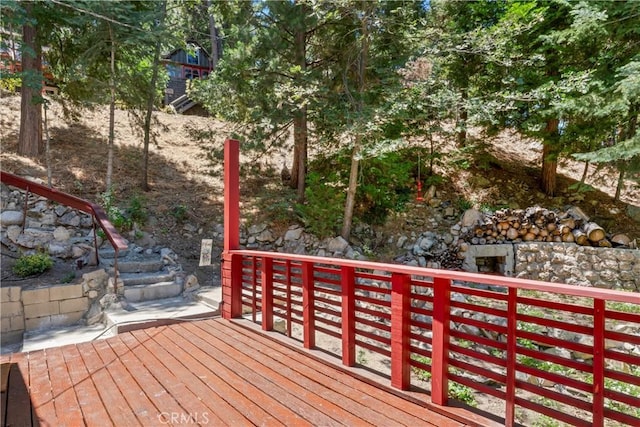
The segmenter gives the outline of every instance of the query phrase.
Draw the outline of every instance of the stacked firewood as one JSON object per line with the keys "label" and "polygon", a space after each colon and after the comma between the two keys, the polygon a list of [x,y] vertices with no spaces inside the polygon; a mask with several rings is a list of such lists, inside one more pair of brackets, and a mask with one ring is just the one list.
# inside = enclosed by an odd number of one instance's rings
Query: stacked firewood
{"label": "stacked firewood", "polygon": [[574,242],[579,245],[588,246],[610,247],[615,246],[629,246],[630,240],[625,234],[618,234],[608,237],[604,229],[594,222],[579,209],[574,207],[563,213],[558,213],[554,211],[536,206],[525,209],[509,209],[499,210],[492,214],[482,216],[480,222],[470,229],[466,239],[472,244],[492,244],[506,242],[529,242],[533,241],[544,242]]}

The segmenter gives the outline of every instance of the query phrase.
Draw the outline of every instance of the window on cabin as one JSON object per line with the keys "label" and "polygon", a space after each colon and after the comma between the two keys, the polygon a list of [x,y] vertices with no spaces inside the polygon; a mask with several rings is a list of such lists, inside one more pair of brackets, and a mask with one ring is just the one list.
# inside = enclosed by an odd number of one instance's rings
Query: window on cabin
{"label": "window on cabin", "polygon": [[190,64],[198,65],[199,63],[199,50],[196,50],[192,53],[187,53],[187,63]]}
{"label": "window on cabin", "polygon": [[167,72],[170,78],[177,78],[181,77],[179,68],[177,66],[173,65],[167,65]]}
{"label": "window on cabin", "polygon": [[185,68],[185,79],[191,79],[198,78],[200,77],[199,72],[199,70],[190,68]]}

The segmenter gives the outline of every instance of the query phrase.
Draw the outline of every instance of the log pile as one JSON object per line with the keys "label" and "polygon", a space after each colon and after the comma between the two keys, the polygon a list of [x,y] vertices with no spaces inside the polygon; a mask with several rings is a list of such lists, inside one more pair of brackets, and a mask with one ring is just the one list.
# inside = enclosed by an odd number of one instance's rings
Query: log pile
{"label": "log pile", "polygon": [[594,222],[589,221],[589,217],[584,214],[579,208],[572,208],[562,213],[536,206],[525,209],[509,209],[499,210],[492,214],[482,215],[477,223],[469,227],[465,240],[474,245],[495,244],[510,242],[574,242],[579,245],[604,247],[621,246],[629,246],[630,240],[625,234],[619,234],[609,237],[604,229]]}

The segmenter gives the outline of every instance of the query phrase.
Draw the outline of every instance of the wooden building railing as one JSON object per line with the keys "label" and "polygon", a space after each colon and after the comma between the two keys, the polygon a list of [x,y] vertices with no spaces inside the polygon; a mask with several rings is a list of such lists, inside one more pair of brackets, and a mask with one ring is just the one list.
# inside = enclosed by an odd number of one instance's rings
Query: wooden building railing
{"label": "wooden building railing", "polygon": [[517,408],[526,408],[555,420],[578,426],[604,426],[607,419],[626,425],[640,425],[640,355],[632,350],[640,345],[640,294],[636,293],[462,272],[351,260],[245,250],[239,250],[238,141],[227,141],[225,149],[225,238],[222,273],[223,299],[223,317],[230,319],[249,313],[253,322],[260,322],[264,330],[273,330],[274,319],[284,319],[287,334],[291,336],[293,324],[301,328],[304,348],[318,348],[317,334],[322,333],[340,341],[342,363],[350,367],[356,364],[356,348],[365,349],[389,360],[391,386],[407,390],[412,383],[411,369],[430,373],[431,402],[438,405],[447,405],[450,387],[455,383],[504,401],[505,425],[515,425]]}
{"label": "wooden building railing", "polygon": [[116,276],[116,282],[118,273],[117,264],[118,254],[120,250],[124,250],[128,247],[126,241],[117,231],[111,223],[103,209],[98,205],[74,196],[6,172],[0,170],[0,182],[26,191],[25,203],[24,207],[25,213],[24,217],[26,221],[26,212],[29,193],[37,194],[51,200],[92,215],[93,220],[94,238],[96,257],[99,262],[96,233],[96,224],[100,227],[111,244],[115,252],[114,269]]}

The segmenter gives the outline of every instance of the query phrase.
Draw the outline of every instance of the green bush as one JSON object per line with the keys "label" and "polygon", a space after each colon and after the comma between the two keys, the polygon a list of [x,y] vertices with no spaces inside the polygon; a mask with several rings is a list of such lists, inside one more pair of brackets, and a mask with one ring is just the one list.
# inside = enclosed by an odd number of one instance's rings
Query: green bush
{"label": "green bush", "polygon": [[21,79],[16,77],[3,77],[1,78],[0,79],[0,89],[10,92],[16,92],[20,89],[21,85]]}
{"label": "green bush", "polygon": [[325,176],[317,172],[312,172],[307,175],[305,195],[306,200],[306,204],[297,204],[296,209],[307,229],[312,233],[321,238],[335,236],[341,224],[344,206],[345,194],[342,188],[338,186],[334,186],[337,178],[334,171]]}
{"label": "green bush", "polygon": [[51,268],[54,264],[54,262],[48,254],[42,253],[38,253],[34,254],[21,256],[13,267],[13,272],[20,277],[26,277],[42,273]]}
{"label": "green bush", "polygon": [[[415,150],[402,150],[370,158],[366,158],[360,161],[360,169],[354,211],[354,222],[362,222],[370,224],[383,224],[390,212],[402,210],[414,190],[414,174],[417,170]],[[306,205],[297,205],[297,210],[306,226],[319,236],[335,235],[341,224],[351,159],[349,152],[343,151],[333,155],[321,157],[310,164],[310,172],[307,177],[305,194]]]}
{"label": "green bush", "polygon": [[110,190],[101,194],[103,205],[110,222],[120,231],[128,231],[132,229],[134,224],[144,225],[148,218],[148,213],[146,208],[144,205],[144,199],[139,196],[135,195],[130,199],[128,207],[124,210],[118,207],[115,203],[115,197],[112,191]]}

